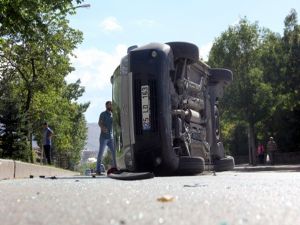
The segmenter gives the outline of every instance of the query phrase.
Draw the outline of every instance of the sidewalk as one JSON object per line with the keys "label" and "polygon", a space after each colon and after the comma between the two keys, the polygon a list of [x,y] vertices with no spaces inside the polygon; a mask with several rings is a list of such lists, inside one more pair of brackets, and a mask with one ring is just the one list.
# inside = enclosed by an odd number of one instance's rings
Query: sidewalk
{"label": "sidewalk", "polygon": [[33,164],[14,160],[2,159],[0,159],[0,180],[6,179],[25,178],[44,176],[70,176],[79,175],[79,172],[76,172],[50,166],[46,166],[37,164]]}
{"label": "sidewalk", "polygon": [[272,171],[293,172],[300,172],[300,164],[280,164],[276,165],[264,164],[259,164],[255,166],[248,164],[237,164],[239,165],[235,165],[235,167],[233,171],[246,172],[255,172],[268,171]]}

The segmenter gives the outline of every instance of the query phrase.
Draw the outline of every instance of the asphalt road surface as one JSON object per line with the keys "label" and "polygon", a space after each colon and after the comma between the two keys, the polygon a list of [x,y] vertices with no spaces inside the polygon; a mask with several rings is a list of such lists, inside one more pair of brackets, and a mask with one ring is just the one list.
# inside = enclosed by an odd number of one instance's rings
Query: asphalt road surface
{"label": "asphalt road surface", "polygon": [[300,175],[299,170],[282,168],[277,170],[253,170],[245,169],[229,172],[214,173],[210,172],[200,176],[162,177],[156,177],[152,179],[133,181],[124,181],[114,180],[103,176],[95,178],[87,177],[78,177],[51,179],[34,178],[32,179],[0,180],[0,225],[35,225],[86,224],[120,225],[165,224],[175,225],[186,224],[208,224],[217,225],[250,224],[295,225],[300,224]]}

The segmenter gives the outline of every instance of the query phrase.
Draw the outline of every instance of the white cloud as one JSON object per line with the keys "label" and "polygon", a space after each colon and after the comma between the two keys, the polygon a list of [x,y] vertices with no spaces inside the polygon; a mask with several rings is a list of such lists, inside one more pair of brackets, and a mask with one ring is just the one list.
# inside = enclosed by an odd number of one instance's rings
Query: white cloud
{"label": "white cloud", "polygon": [[135,21],[135,24],[141,27],[155,27],[153,26],[157,25],[156,21],[149,19],[140,19],[142,20]]}
{"label": "white cloud", "polygon": [[86,113],[86,118],[88,122],[97,122],[99,114],[104,109],[104,105],[105,101],[111,99],[111,87],[110,78],[113,73],[115,69],[119,64],[122,57],[126,55],[127,50],[127,46],[123,45],[119,45],[115,47],[114,51],[110,53],[96,49],[78,49],[73,53],[78,57],[70,59],[75,70],[65,78],[68,83],[74,82],[79,79],[81,80],[81,85],[85,87],[85,91],[84,95],[80,98],[80,102],[90,102],[90,106]]}
{"label": "white cloud", "polygon": [[200,52],[200,58],[201,58],[205,61],[209,60],[208,59],[209,53],[212,47],[213,43],[214,42],[210,42],[204,45],[200,46],[199,50]]}
{"label": "white cloud", "polygon": [[119,31],[123,30],[122,26],[119,24],[118,20],[114,17],[108,17],[104,19],[100,24],[100,27],[104,30],[102,31],[109,32]]}
{"label": "white cloud", "polygon": [[119,65],[121,58],[125,55],[127,50],[127,46],[123,45],[117,45],[113,53],[109,53],[96,49],[88,49],[84,50],[80,49],[74,52],[77,57],[72,59],[72,64],[77,69],[67,77],[67,81],[72,82],[80,78],[83,85],[91,88],[99,90],[107,87],[110,83],[110,77],[113,73],[115,68]]}

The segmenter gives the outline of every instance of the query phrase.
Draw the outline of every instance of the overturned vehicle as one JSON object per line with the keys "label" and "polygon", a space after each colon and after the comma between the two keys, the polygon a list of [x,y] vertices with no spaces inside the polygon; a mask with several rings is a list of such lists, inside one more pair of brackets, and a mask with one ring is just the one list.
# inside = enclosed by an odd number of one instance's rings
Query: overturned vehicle
{"label": "overturned vehicle", "polygon": [[230,170],[234,168],[234,159],[230,156],[226,156],[220,136],[218,101],[222,96],[224,88],[232,81],[232,71],[225,69],[211,68],[200,60],[198,47],[194,44],[183,42],[171,42],[166,44],[154,43],[139,47],[133,46],[128,49],[128,54],[124,57],[111,78],[112,86],[113,118],[113,125],[115,145],[119,150],[118,167],[134,172],[150,171],[160,175],[187,174],[195,174],[200,173],[209,168],[219,171]]}

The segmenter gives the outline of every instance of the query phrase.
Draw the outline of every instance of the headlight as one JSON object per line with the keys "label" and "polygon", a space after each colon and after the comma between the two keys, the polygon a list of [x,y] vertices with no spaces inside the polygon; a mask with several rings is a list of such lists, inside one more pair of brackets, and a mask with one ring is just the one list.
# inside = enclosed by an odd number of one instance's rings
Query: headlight
{"label": "headlight", "polygon": [[156,51],[152,51],[151,54],[151,55],[153,58],[157,57],[157,52]]}

